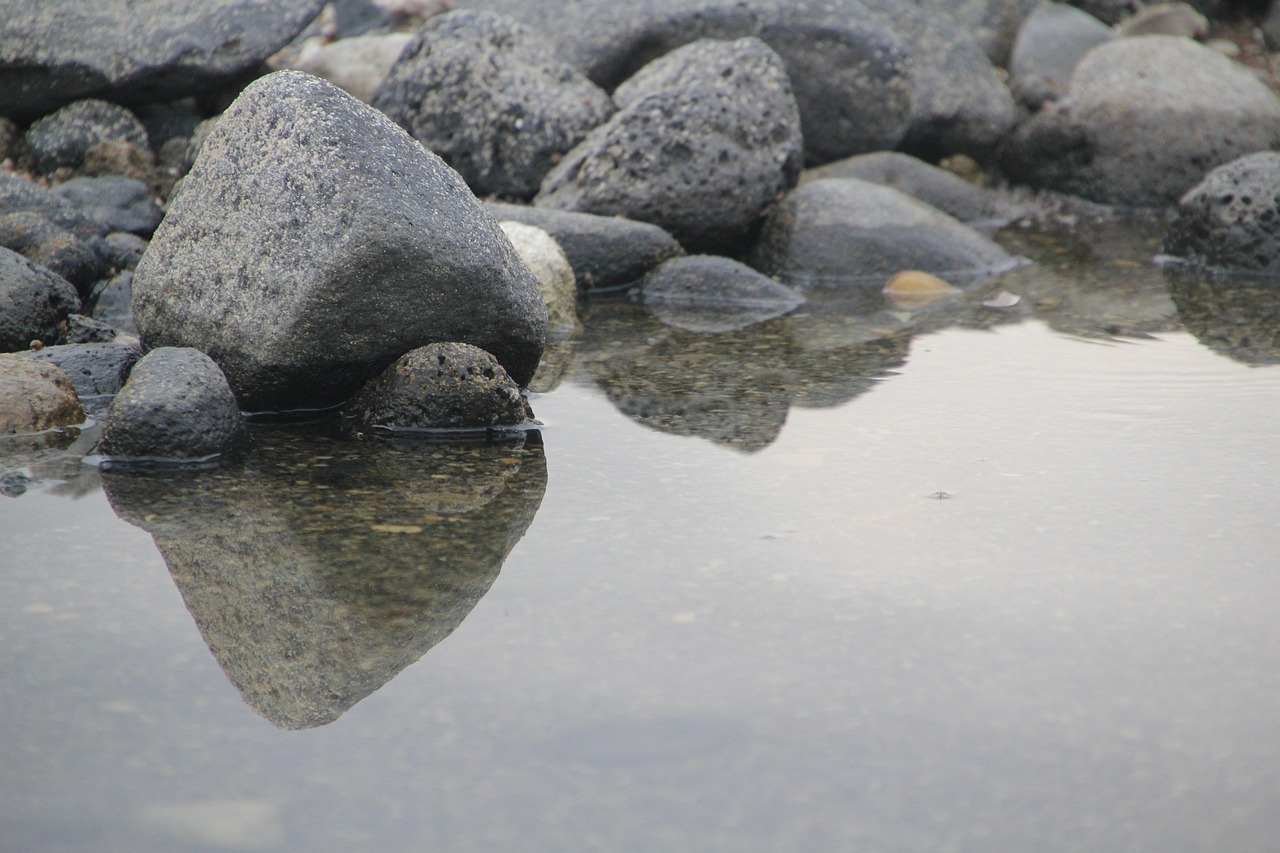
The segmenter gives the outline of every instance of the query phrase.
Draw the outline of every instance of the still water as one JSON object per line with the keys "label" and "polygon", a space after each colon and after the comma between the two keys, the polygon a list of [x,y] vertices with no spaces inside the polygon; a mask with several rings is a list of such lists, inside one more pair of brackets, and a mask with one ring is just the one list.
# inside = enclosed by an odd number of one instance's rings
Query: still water
{"label": "still water", "polygon": [[595,304],[582,337],[554,349],[531,402],[544,428],[522,444],[449,447],[339,441],[325,427],[256,427],[254,454],[214,472],[136,477],[77,463],[85,445],[6,458],[28,481],[0,503],[0,851],[65,851],[1272,851],[1280,832],[1280,289],[1172,278],[1151,264],[1157,225],[1114,222],[1055,236],[1007,231],[1000,240],[1036,262],[957,301],[907,307],[815,295],[793,315],[711,334],[650,305]]}

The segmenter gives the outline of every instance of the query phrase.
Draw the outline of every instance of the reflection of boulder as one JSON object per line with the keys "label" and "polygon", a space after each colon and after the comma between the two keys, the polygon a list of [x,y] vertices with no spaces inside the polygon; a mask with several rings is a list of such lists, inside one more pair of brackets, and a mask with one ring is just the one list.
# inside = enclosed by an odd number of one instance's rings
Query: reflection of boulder
{"label": "reflection of boulder", "polygon": [[1167,269],[1166,276],[1178,314],[1185,328],[1207,347],[1241,363],[1258,366],[1280,364],[1280,281],[1233,277],[1227,278],[1198,275],[1175,269]]}
{"label": "reflection of boulder", "polygon": [[244,462],[215,470],[171,475],[103,472],[103,482],[112,506],[122,518],[150,532],[212,653],[249,705],[277,726],[293,730],[329,723],[423,655],[457,627],[493,583],[507,555],[529,526],[546,489],[545,458],[534,433],[523,443],[461,446],[343,441],[296,428],[255,430],[256,449]]}

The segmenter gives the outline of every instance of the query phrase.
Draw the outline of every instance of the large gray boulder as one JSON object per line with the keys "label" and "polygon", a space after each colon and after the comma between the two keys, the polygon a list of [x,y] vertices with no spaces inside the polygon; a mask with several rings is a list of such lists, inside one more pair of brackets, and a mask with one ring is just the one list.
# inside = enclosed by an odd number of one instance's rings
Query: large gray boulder
{"label": "large gray boulder", "polygon": [[496,223],[455,172],[381,114],[328,83],[300,72],[283,70],[254,82],[228,109],[213,130],[137,268],[133,283],[133,317],[146,346],[193,346],[211,355],[221,365],[245,411],[282,410],[335,406],[404,353],[430,342],[470,342],[494,354],[517,382],[526,383],[536,370],[545,339],[546,313],[537,285]]}
{"label": "large gray boulder", "polygon": [[502,16],[487,12],[461,11],[430,18],[407,45],[370,102],[458,171],[477,194],[525,200],[534,197],[544,176],[558,160],[611,114],[613,107],[606,93],[556,56],[552,47],[533,31]]}
{"label": "large gray boulder", "polygon": [[748,38],[730,42],[703,40],[674,51],[646,67],[614,93],[620,110],[604,125],[594,131],[547,176],[535,203],[542,207],[606,215],[621,215],[662,226],[689,250],[731,254],[743,250],[765,206],[796,182],[803,159],[798,113],[781,59],[760,40]]}
{"label": "large gray boulder", "polygon": [[779,276],[783,282],[797,287],[836,288],[864,285],[882,286],[888,276],[903,270],[920,270],[961,280],[1003,272],[1015,266],[1018,261],[985,236],[928,205],[893,188],[851,178],[829,178],[808,183],[793,192],[770,212],[752,257],[752,265],[765,274]]}
{"label": "large gray boulder", "polygon": [[1170,225],[1164,241],[1164,252],[1198,266],[1227,271],[1258,272],[1268,275],[1280,275],[1280,153],[1266,151],[1245,156],[1214,169],[1179,201],[1176,217]]}
{"label": "large gray boulder", "polygon": [[35,340],[51,344],[56,342],[60,333],[60,327],[71,313],[79,310],[81,303],[74,287],[64,279],[11,250],[0,247],[0,352],[26,350]]}
{"label": "large gray boulder", "polygon": [[1001,168],[1015,181],[1077,195],[1098,202],[1136,207],[1172,204],[1213,168],[1245,154],[1280,146],[1280,97],[1248,69],[1188,39],[1167,35],[1112,40],[1091,50],[1075,68],[1067,96],[1045,108],[1020,127],[1001,151]]}
{"label": "large gray boulder", "polygon": [[257,66],[298,34],[321,10],[324,0],[93,0],[0,0],[0,116],[37,117],[80,98],[96,97],[133,103],[165,101],[214,89]]}

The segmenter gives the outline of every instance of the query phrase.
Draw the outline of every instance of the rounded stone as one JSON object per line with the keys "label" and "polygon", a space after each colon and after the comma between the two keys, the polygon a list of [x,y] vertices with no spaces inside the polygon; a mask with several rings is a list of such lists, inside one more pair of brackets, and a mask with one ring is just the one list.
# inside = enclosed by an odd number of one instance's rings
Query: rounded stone
{"label": "rounded stone", "polygon": [[573,268],[561,247],[548,232],[535,226],[513,221],[501,221],[499,225],[510,240],[520,258],[537,280],[547,307],[549,336],[568,336],[582,330],[582,325],[577,313],[578,290]]}
{"label": "rounded stone", "polygon": [[67,105],[31,125],[26,134],[27,144],[35,158],[37,167],[43,173],[48,174],[61,167],[76,168],[83,164],[90,150],[106,142],[124,142],[149,151],[148,135],[140,120],[130,111],[116,104],[94,99],[87,99]]}
{"label": "rounded stone", "polygon": [[64,279],[8,249],[0,248],[0,352],[26,350],[34,339],[46,343],[55,343],[60,334],[60,327],[72,312],[79,310],[80,300],[73,286]]}
{"label": "rounded stone", "polygon": [[1213,170],[1180,200],[1176,217],[1170,224],[1164,240],[1164,252],[1197,265],[1213,269],[1260,272],[1270,275],[1280,274],[1280,153],[1268,151],[1244,156]]}
{"label": "rounded stone", "polygon": [[0,354],[0,434],[28,433],[84,423],[85,415],[73,386],[64,372],[52,363],[38,361],[25,354]]}

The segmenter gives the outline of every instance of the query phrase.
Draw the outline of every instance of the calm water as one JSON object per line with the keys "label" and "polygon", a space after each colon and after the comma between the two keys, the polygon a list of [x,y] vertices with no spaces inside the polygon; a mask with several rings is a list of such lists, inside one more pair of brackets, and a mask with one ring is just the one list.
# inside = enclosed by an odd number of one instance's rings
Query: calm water
{"label": "calm water", "polygon": [[[1280,833],[1280,367],[1280,289],[1168,279],[1152,265],[1152,225],[1083,227],[1069,240],[1010,232],[1001,240],[1038,261],[966,298],[916,309],[817,297],[792,316],[717,335],[687,330],[637,304],[594,305],[585,336],[556,350],[532,403],[545,428],[524,445],[443,448],[346,443],[314,428],[259,427],[251,458],[211,473],[143,478],[95,470],[51,448],[11,450],[2,467],[23,473],[0,513],[0,851],[1010,851],[1274,851]],[[981,306],[1003,290],[1022,297],[1012,308]]]}

